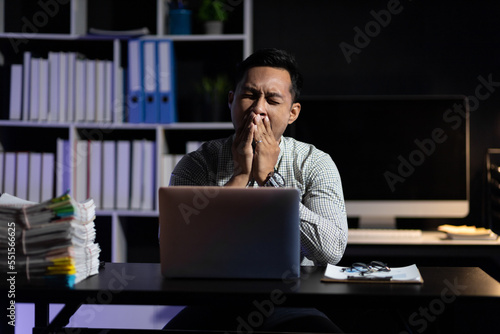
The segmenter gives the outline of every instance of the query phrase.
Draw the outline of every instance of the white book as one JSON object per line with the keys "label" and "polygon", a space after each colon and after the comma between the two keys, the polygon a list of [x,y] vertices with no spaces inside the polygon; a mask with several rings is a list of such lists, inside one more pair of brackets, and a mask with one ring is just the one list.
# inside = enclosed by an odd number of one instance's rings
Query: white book
{"label": "white book", "polygon": [[126,140],[118,140],[117,143],[117,148],[116,173],[117,177],[116,184],[116,209],[129,209],[130,193],[130,164],[131,166],[130,156],[131,142]]}
{"label": "white book", "polygon": [[64,52],[59,52],[59,119],[57,119],[61,122],[67,122],[68,102],[68,91],[69,93],[68,84],[68,53]]}
{"label": "white book", "polygon": [[96,60],[86,60],[86,122],[94,122],[96,119]]}
{"label": "white book", "polygon": [[114,209],[115,205],[115,187],[116,165],[115,147],[116,145],[115,141],[110,141],[106,140],[108,141],[103,141],[103,157],[102,155],[103,163],[103,175],[102,173],[103,181],[102,204],[102,209]]}
{"label": "white book", "polygon": [[143,186],[143,197],[142,210],[154,210],[155,190],[155,142],[151,141],[144,141],[144,163]]}
{"label": "white book", "polygon": [[49,68],[49,101],[48,120],[51,122],[55,122],[59,120],[59,66],[59,52],[49,52],[48,56]]}
{"label": "white book", "polygon": [[77,59],[75,66],[75,119],[77,122],[81,122],[85,121],[86,117],[86,60],[82,59]]}
{"label": "white book", "polygon": [[48,121],[49,99],[49,63],[48,59],[40,59],[39,62],[39,117],[38,117],[40,121]]}
{"label": "white book", "polygon": [[30,96],[31,62],[31,52],[24,52],[23,57],[23,102],[22,107],[23,107],[21,120],[28,120],[29,114],[30,100]]}
{"label": "white book", "polygon": [[75,119],[75,86],[76,56],[76,52],[67,52],[67,69],[68,73],[67,88],[67,110],[66,114],[68,122],[73,122]]}
{"label": "white book", "polygon": [[27,199],[28,201],[37,202],[37,203],[41,202],[41,183],[42,177],[41,173],[42,165],[42,154],[38,152],[29,152],[29,171],[28,194]]}
{"label": "white book", "polygon": [[105,92],[104,97],[105,95],[104,108],[104,122],[112,122],[113,98],[113,61],[105,61]]}
{"label": "white book", "polygon": [[76,201],[79,202],[85,201],[88,197],[87,187],[88,181],[88,140],[78,140],[74,143],[75,147],[73,152],[74,170],[73,192]]}
{"label": "white book", "polygon": [[106,84],[105,61],[101,60],[96,60],[96,85],[95,90],[96,94],[95,98],[96,102],[95,106],[96,112],[96,117],[95,122],[103,122],[104,120],[105,104]]}
{"label": "white book", "polygon": [[[54,153],[50,152],[43,152],[42,155],[41,181],[41,191],[40,198],[41,196],[41,201],[45,201],[50,199],[54,197],[54,178],[55,172],[54,168],[55,164],[55,157]],[[61,192],[59,195],[63,193]]]}
{"label": "white book", "polygon": [[72,164],[69,140],[58,138],[57,140],[56,173],[56,192],[59,196],[67,191],[71,191],[71,176]]}
{"label": "white book", "polygon": [[39,118],[39,104],[40,104],[39,100],[40,92],[39,94],[40,82],[40,58],[31,58],[31,64],[30,87],[30,95],[29,120],[32,121],[37,121]]}
{"label": "white book", "polygon": [[16,175],[16,152],[5,152],[4,158],[5,162],[4,167],[4,192],[15,195]]}
{"label": "white book", "polygon": [[132,145],[131,178],[131,182],[130,209],[137,210],[141,209],[142,200],[143,168],[144,163],[143,154],[143,144],[144,140],[133,140]]}
{"label": "white book", "polygon": [[27,199],[28,195],[28,182],[29,172],[28,174],[29,168],[29,152],[17,152],[16,159],[16,177],[15,196],[23,199]]}
{"label": "white book", "polygon": [[[114,76],[115,80],[113,83],[113,87],[112,110],[112,116],[113,122],[119,124],[123,123],[125,105],[124,82],[125,72],[122,67],[118,67],[118,73]],[[117,69],[116,65],[114,68]]]}
{"label": "white book", "polygon": [[102,172],[102,141],[94,140],[96,141],[90,141],[89,152],[89,170],[88,174],[89,178],[89,197],[93,198],[96,207],[100,209],[102,206]]}
{"label": "white book", "polygon": [[23,65],[19,64],[12,64],[11,67],[10,95],[9,110],[9,118],[12,120],[21,120],[22,108],[22,104],[23,94],[22,96],[23,88],[23,72]]}

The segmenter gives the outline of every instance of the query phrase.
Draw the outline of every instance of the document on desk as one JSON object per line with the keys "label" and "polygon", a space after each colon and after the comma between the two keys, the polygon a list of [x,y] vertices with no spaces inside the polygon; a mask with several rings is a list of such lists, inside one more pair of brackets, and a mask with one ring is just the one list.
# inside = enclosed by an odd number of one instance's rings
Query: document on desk
{"label": "document on desk", "polygon": [[348,267],[344,267],[328,264],[322,281],[325,282],[372,283],[423,283],[423,279],[416,265],[415,264],[404,267],[392,267],[390,271],[381,271],[366,273],[367,272],[362,273],[358,271],[352,270]]}

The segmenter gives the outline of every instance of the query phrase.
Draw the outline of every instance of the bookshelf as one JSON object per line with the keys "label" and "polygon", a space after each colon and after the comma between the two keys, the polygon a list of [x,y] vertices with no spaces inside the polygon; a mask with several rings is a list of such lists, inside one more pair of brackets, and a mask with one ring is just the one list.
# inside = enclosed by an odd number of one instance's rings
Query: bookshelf
{"label": "bookshelf", "polygon": [[[0,45],[4,62],[0,67],[0,86],[4,93],[0,95],[0,156],[10,152],[45,152],[54,154],[53,195],[63,189],[58,180],[61,162],[57,156],[61,141],[66,141],[70,147],[69,154],[70,162],[82,158],[89,169],[93,160],[89,152],[81,153],[81,147],[89,148],[92,142],[113,142],[128,142],[131,148],[134,142],[145,141],[153,144],[152,207],[131,209],[130,202],[124,207],[102,205],[105,185],[100,187],[101,207],[97,211],[96,225],[98,241],[102,248],[101,259],[105,261],[120,262],[136,261],[147,262],[156,262],[160,259],[154,239],[157,235],[157,223],[158,209],[156,203],[157,188],[166,184],[163,157],[167,155],[183,156],[188,142],[194,141],[198,142],[226,136],[233,133],[228,111],[215,119],[209,117],[200,105],[199,83],[206,77],[212,77],[217,73],[225,73],[230,77],[235,64],[250,54],[252,50],[252,0],[230,2],[232,12],[224,33],[220,35],[206,35],[202,33],[193,13],[193,35],[166,35],[168,11],[165,0],[140,2],[140,7],[136,1],[92,0],[72,0],[64,3],[50,2],[52,7],[31,1],[0,0]],[[178,122],[167,124],[126,123],[121,116],[127,112],[126,99],[126,90],[120,85],[109,86],[114,98],[111,102],[111,117],[104,120],[81,121],[75,116],[64,116],[56,120],[39,118],[24,120],[10,120],[11,64],[23,64],[24,53],[30,52],[33,58],[48,59],[50,52],[82,54],[87,59],[109,62],[112,69],[112,81],[126,84],[128,60],[127,45],[129,39],[124,37],[96,36],[86,35],[90,27],[111,30],[134,29],[138,27],[148,27],[150,33],[140,39],[169,39],[173,41],[176,64],[177,106]],[[73,191],[82,183],[74,163],[67,171],[67,187]],[[2,159],[0,191],[4,190],[4,157]],[[87,169],[87,187],[92,182],[92,173]],[[189,1],[194,13],[199,1]],[[117,184],[124,181],[115,178],[115,196]],[[101,170],[101,185],[105,184],[104,175]],[[124,174],[115,169],[113,174],[120,175]],[[64,107],[60,107],[61,114],[67,111]],[[87,142],[87,146],[77,146],[82,142]]]}

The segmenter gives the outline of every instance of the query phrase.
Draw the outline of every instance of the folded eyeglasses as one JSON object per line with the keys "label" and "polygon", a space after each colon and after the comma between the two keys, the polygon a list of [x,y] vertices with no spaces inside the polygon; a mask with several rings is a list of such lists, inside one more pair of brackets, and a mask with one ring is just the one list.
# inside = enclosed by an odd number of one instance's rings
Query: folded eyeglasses
{"label": "folded eyeglasses", "polygon": [[389,272],[392,270],[389,268],[387,264],[380,261],[372,261],[368,264],[366,264],[361,262],[357,262],[353,263],[350,267],[343,268],[342,270],[343,272],[352,273],[358,273],[362,276],[369,274],[371,274],[377,272]]}

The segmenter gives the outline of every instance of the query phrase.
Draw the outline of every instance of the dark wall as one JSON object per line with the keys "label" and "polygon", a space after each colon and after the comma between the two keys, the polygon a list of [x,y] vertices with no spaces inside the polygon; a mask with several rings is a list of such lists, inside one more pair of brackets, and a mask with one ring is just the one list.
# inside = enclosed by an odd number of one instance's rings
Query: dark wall
{"label": "dark wall", "polygon": [[[463,94],[471,98],[471,212],[465,223],[480,225],[484,218],[483,213],[485,182],[484,160],[487,147],[500,147],[500,2],[492,0],[480,1],[426,1],[422,0],[380,1],[276,0],[270,1],[254,0],[254,49],[273,47],[287,49],[296,56],[305,78],[304,95]],[[302,111],[318,113],[318,122],[328,116],[324,111],[312,110]]]}

